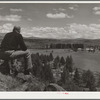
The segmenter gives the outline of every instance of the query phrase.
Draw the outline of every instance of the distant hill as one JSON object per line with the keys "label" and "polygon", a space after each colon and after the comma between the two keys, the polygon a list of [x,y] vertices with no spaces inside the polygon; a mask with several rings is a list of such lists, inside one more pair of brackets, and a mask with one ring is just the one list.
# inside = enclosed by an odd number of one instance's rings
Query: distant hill
{"label": "distant hill", "polygon": [[[72,43],[70,44],[77,43],[78,43],[86,45],[99,45],[100,47],[100,39],[86,39],[82,38],[72,39],[52,39],[46,38],[32,37],[24,37],[25,42],[29,49],[30,48],[44,48],[46,44],[50,45],[51,43],[54,44],[61,43],[65,44]],[[5,33],[0,33],[0,42],[2,40],[5,35]]]}
{"label": "distant hill", "polygon": [[39,39],[39,37],[23,37],[26,39]]}

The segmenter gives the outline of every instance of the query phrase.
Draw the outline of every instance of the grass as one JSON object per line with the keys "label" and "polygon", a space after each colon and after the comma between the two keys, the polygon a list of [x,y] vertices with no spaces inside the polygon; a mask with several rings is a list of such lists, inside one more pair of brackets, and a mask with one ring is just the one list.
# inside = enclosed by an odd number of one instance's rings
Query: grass
{"label": "grass", "polygon": [[[74,67],[81,68],[87,70],[89,69],[90,70],[94,72],[95,71],[100,72],[100,52],[98,51],[94,52],[96,53],[91,53],[84,51],[80,51],[76,52],[72,51],[69,51],[65,49],[66,50],[62,49],[53,49],[53,55],[55,58],[58,54],[61,58],[62,55],[65,59],[68,55],[71,55],[73,59],[74,65]],[[52,51],[52,49],[47,49],[49,50],[43,49],[31,49],[32,54],[33,53],[46,54],[47,55],[51,53]]]}

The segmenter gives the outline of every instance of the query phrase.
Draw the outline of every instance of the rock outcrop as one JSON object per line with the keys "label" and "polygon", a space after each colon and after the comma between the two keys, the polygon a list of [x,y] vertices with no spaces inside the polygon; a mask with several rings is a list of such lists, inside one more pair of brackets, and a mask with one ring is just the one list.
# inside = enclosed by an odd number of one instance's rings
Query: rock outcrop
{"label": "rock outcrop", "polygon": [[35,77],[33,76],[35,75],[25,75],[23,74],[24,70],[25,63],[23,57],[22,57],[15,59],[11,62],[1,60],[0,63],[0,91],[43,91],[45,86],[42,82],[41,82]]}
{"label": "rock outcrop", "polygon": [[0,73],[1,71],[0,76],[0,91],[66,91],[63,88],[56,84],[52,83],[47,86],[42,82],[37,79],[39,78],[36,78],[33,74],[29,75],[25,75],[23,74],[24,70],[25,63],[23,57],[15,59],[14,60],[9,62],[5,61],[2,61],[1,59],[0,64]]}
{"label": "rock outcrop", "polygon": [[7,75],[3,75],[1,72],[0,74],[0,91],[43,91],[45,86],[42,82],[38,81],[38,79],[30,75],[24,75],[23,73],[19,73],[16,77],[9,76]]}

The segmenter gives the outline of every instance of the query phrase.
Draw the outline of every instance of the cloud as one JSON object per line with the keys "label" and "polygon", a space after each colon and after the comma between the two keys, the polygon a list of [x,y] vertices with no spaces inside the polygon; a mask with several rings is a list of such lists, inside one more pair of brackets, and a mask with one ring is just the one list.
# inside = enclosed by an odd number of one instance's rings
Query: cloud
{"label": "cloud", "polygon": [[[66,34],[66,30],[63,29],[65,28],[51,27],[33,27],[29,28],[25,29],[25,28],[22,30],[23,32],[22,31],[23,35],[24,36],[29,37],[27,36],[31,37],[30,36],[36,37],[47,38],[62,38],[60,37],[64,38]],[[61,35],[61,33],[62,33],[62,34]]]}
{"label": "cloud", "polygon": [[[30,27],[22,28],[21,33],[23,36],[28,37],[34,37],[49,38],[64,39],[73,39],[78,38],[93,39],[97,39],[99,38],[100,40],[100,24],[91,24],[87,25],[83,24],[72,23],[70,24],[66,24],[66,26],[64,27]],[[14,25],[11,23],[6,23],[1,26],[0,27],[0,33],[6,33],[12,31]]]}
{"label": "cloud", "polygon": [[[70,24],[69,27],[69,32],[71,35],[72,36],[74,37],[72,38],[80,38],[91,39],[95,39],[100,38],[100,33],[99,35],[100,31],[100,24],[89,24],[91,25],[80,24],[72,23],[74,24]],[[74,34],[73,32],[74,30]]]}
{"label": "cloud", "polygon": [[100,10],[100,7],[94,7],[93,10],[95,11]]}
{"label": "cloud", "polygon": [[74,7],[69,7],[69,9],[74,10],[75,10]]}
{"label": "cloud", "polygon": [[13,24],[11,23],[6,23],[1,26],[0,27],[0,33],[4,33],[11,32],[13,28]]}
{"label": "cloud", "polygon": [[32,19],[30,18],[26,19],[29,21],[32,21]]}
{"label": "cloud", "polygon": [[60,8],[56,9],[54,8],[52,12],[51,14],[51,12],[46,14],[47,17],[50,18],[55,18],[53,19],[60,18],[73,18],[75,16],[71,15],[70,15],[67,13],[65,8]]}
{"label": "cloud", "polygon": [[100,24],[91,24],[87,25],[83,24],[71,23],[72,24],[68,24],[64,27],[37,27],[23,28],[22,31],[23,36],[30,36],[28,37],[32,36],[34,37],[49,38],[64,39],[72,39],[79,38],[92,39],[96,39],[100,38]]}
{"label": "cloud", "polygon": [[9,21],[16,22],[21,20],[21,16],[17,15],[11,15],[1,16],[0,14],[0,21]]}
{"label": "cloud", "polygon": [[95,11],[94,14],[96,15],[100,15],[100,11]]}
{"label": "cloud", "polygon": [[77,8],[79,7],[76,3],[75,5],[71,5],[69,8],[69,9],[74,11],[79,9]]}
{"label": "cloud", "polygon": [[100,7],[98,6],[99,7],[94,7],[93,9],[93,13],[96,15],[100,15]]}
{"label": "cloud", "polygon": [[63,8],[61,8],[55,9],[54,7],[53,11],[58,12],[62,12],[67,10]]}
{"label": "cloud", "polygon": [[10,11],[15,12],[22,12],[22,9],[18,9],[10,8]]}
{"label": "cloud", "polygon": [[57,14],[48,13],[47,16],[49,18],[65,18],[66,16],[66,14],[62,13],[55,13]]}
{"label": "cloud", "polygon": [[73,18],[73,16],[68,16],[70,15],[60,12],[62,13],[54,13],[56,14],[49,13],[45,15],[49,18]]}
{"label": "cloud", "polygon": [[66,9],[62,8],[57,9],[60,11],[66,11]]}

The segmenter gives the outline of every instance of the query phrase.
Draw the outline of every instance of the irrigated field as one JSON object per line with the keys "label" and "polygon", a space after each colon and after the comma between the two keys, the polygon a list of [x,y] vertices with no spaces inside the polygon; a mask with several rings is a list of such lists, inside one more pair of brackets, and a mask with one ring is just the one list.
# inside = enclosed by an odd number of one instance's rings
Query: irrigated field
{"label": "irrigated field", "polygon": [[50,54],[53,50],[53,55],[55,58],[58,54],[61,58],[62,55],[65,59],[68,55],[71,55],[73,59],[74,64],[74,68],[75,67],[81,68],[87,70],[90,69],[88,70],[100,72],[100,52],[98,51],[99,52],[92,53],[84,51],[77,51],[79,52],[70,51],[62,49],[52,49],[54,50],[48,49],[49,50],[41,49],[31,49],[32,54],[33,53],[46,54]]}

